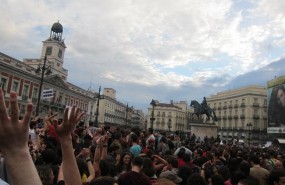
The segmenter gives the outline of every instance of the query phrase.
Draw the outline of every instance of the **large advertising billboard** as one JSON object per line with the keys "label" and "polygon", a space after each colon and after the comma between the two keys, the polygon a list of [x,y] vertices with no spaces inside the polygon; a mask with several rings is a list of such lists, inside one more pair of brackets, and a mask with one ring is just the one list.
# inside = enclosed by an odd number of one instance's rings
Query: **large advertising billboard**
{"label": "large advertising billboard", "polygon": [[268,99],[268,123],[267,132],[270,133],[285,133],[285,75],[281,77],[277,78],[268,82],[267,95]]}

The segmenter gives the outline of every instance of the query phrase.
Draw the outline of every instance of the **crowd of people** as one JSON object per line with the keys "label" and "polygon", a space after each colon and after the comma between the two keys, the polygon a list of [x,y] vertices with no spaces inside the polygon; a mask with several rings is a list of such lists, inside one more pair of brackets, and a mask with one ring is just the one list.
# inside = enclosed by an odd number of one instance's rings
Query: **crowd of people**
{"label": "crowd of people", "polygon": [[0,185],[18,185],[22,184],[37,185],[41,184],[46,185],[78,185],[82,184],[99,185],[200,185],[280,185],[285,184],[285,157],[281,149],[272,147],[268,148],[256,148],[233,143],[229,144],[222,144],[218,138],[210,138],[198,139],[193,135],[184,135],[180,133],[157,132],[152,129],[144,130],[137,128],[125,129],[118,127],[103,125],[96,128],[84,126],[80,121],[84,114],[74,106],[70,109],[65,110],[63,119],[59,120],[56,113],[45,116],[42,125],[39,117],[32,118],[33,105],[28,102],[24,117],[20,119],[16,92],[11,92],[9,105],[5,104],[3,92],[0,88],[0,152],[1,156],[0,167]]}

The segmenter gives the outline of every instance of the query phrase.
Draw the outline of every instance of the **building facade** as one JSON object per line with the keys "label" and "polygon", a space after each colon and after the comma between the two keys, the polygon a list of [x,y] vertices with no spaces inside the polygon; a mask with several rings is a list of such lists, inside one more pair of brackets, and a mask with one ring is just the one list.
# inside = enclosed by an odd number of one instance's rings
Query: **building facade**
{"label": "building facade", "polygon": [[159,131],[167,131],[172,132],[179,131],[183,131],[183,132],[187,130],[187,121],[186,114],[187,102],[183,101],[184,102],[174,103],[172,100],[169,104],[167,103],[161,103],[155,100],[156,104],[153,109],[153,107],[149,107],[148,109],[148,113],[146,118],[147,128],[151,128],[152,127],[151,123],[152,113],[153,110],[153,116],[155,119],[153,122],[153,129]]}
{"label": "building facade", "polygon": [[220,92],[207,98],[208,105],[214,110],[218,118],[219,134],[222,139],[227,141],[235,139],[242,141],[249,144],[262,144],[266,143],[267,139],[267,95],[266,88],[261,86],[248,86],[237,89],[226,91]]}

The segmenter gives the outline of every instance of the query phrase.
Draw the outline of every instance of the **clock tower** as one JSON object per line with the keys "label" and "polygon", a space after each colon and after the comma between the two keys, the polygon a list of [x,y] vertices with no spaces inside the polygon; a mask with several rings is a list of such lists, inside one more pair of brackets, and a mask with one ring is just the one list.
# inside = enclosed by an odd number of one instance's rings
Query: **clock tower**
{"label": "clock tower", "polygon": [[64,58],[64,57],[66,46],[62,37],[63,31],[63,26],[58,22],[57,22],[52,25],[49,38],[47,38],[44,42],[43,40],[43,45],[40,59],[24,59],[24,61],[23,62],[37,69],[39,65],[43,65],[45,56],[47,57],[46,65],[51,67],[53,76],[54,75],[59,75],[62,80],[66,82],[67,81],[68,71],[67,69],[63,68]]}
{"label": "clock tower", "polygon": [[67,75],[67,70],[63,68],[64,59],[64,55],[66,47],[64,40],[62,37],[63,31],[63,26],[58,22],[57,22],[52,25],[50,33],[50,37],[44,41],[43,42],[41,57],[42,61],[44,58],[46,54],[47,57],[48,65],[51,65],[53,69],[56,73],[60,75],[64,81],[66,81]]}

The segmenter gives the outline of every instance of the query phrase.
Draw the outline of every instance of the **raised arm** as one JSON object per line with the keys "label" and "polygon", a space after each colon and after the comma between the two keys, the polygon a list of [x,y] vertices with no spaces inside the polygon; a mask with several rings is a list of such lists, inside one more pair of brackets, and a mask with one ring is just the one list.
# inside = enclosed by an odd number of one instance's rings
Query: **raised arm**
{"label": "raised arm", "polygon": [[57,120],[53,120],[54,125],[60,141],[62,153],[62,168],[64,179],[66,184],[71,185],[75,185],[82,184],[80,175],[73,150],[71,133],[72,133],[75,128],[76,125],[80,120],[84,113],[80,113],[78,108],[75,111],[75,106],[74,105],[71,109],[71,113],[68,117],[68,108],[65,109],[63,122],[59,125]]}
{"label": "raised arm", "polygon": [[17,98],[17,94],[14,92],[10,92],[10,117],[5,105],[4,97],[2,89],[0,89],[0,148],[5,158],[11,181],[11,184],[16,185],[28,184],[31,185],[38,185],[42,184],[29,152],[28,144],[29,128],[29,123],[31,115],[34,106],[30,103],[27,104],[25,114],[22,120],[18,120],[19,115],[19,111]]}

